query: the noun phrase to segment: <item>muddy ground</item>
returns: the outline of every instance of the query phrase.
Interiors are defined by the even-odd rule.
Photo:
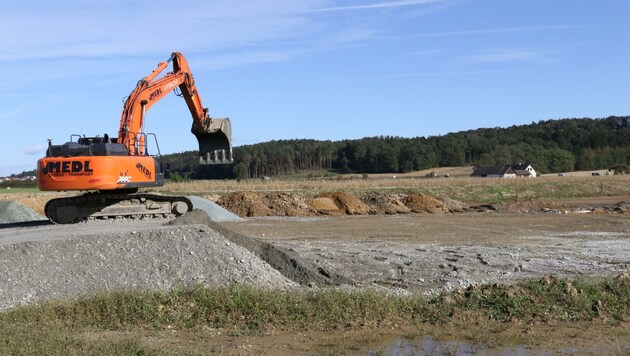
[[[466,207],[459,212],[435,211],[431,212],[364,215],[334,214],[330,216],[315,216],[253,217],[238,223],[221,223],[222,227],[243,236],[263,242],[298,256],[301,264],[326,273],[336,273],[336,280],[351,280],[354,286],[385,289],[402,294],[418,291],[429,295],[477,284],[512,283],[531,278],[538,279],[550,275],[572,278],[595,278],[603,276],[617,276],[630,270],[630,217],[628,209],[629,196],[617,196],[532,202],[517,204]],[[281,354],[307,354],[330,353],[407,355],[422,354],[590,354],[627,354],[630,350],[630,325],[626,323],[611,323],[605,320],[579,323],[555,323],[551,325],[496,324],[492,325],[456,325],[393,331],[289,334],[280,333],[264,336],[230,337],[219,330],[213,332],[221,343],[210,342],[209,346],[221,351],[232,350],[243,353],[269,352]],[[406,204],[387,204],[405,209]],[[399,203],[410,200],[394,199]]]
[[[626,213],[580,213],[562,214],[554,212],[519,213],[486,211],[455,214],[411,214],[328,217],[261,217],[238,223],[225,223],[221,225],[246,236],[254,237],[295,253],[302,259],[324,270],[337,272],[360,286],[388,287],[402,292],[411,290],[432,293],[477,284],[509,283],[525,279],[553,275],[574,278],[582,277],[615,276],[630,270],[630,216]]]

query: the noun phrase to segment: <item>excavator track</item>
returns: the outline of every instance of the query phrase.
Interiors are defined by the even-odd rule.
[[[68,224],[77,223],[88,220],[103,219],[130,218],[134,219],[174,217],[180,216],[193,209],[193,204],[188,198],[181,196],[172,196],[140,193],[132,194],[87,193],[80,196],[64,198],[56,198],[49,201],[45,207],[45,215],[53,222],[59,224]]]

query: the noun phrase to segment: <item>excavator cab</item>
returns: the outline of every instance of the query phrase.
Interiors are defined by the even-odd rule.
[[[199,145],[199,164],[202,165],[228,164],[233,162],[231,131],[231,124],[229,118],[216,119],[211,119],[206,129],[200,129],[197,125],[193,124],[191,131],[197,138]]]

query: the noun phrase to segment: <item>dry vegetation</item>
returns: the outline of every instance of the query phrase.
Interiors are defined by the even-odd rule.
[[[168,183],[157,191],[164,192],[194,194],[213,198],[233,191],[270,192],[278,191],[285,192],[296,192],[307,198],[312,198],[323,192],[350,192],[357,196],[362,196],[372,192],[423,194],[441,198],[449,198],[468,203],[511,202],[530,201],[547,199],[630,195],[630,176],[567,176],[561,177],[553,176],[524,179],[501,179],[462,177],[438,178],[351,178],[295,180],[246,180],[242,181],[226,180],[211,180]]]
[[[203,180],[179,182],[168,182],[165,186],[153,189],[159,193],[195,195],[216,201],[227,194],[238,192],[258,193],[281,199],[288,193],[303,200],[310,200],[315,204],[331,204],[318,198],[323,194],[331,192],[346,192],[366,202],[379,198],[386,199],[383,195],[374,197],[375,193],[383,193],[390,196],[420,194],[443,199],[450,199],[468,204],[509,203],[522,203],[538,201],[552,201],[560,199],[630,195],[630,176],[616,176],[610,175],[592,176],[581,173],[573,173],[562,176],[550,176],[522,179],[473,178],[466,176],[456,176],[444,177],[443,172],[468,172],[466,167],[458,169],[450,168],[441,169],[437,177],[425,178],[426,171],[411,173],[402,177],[384,176],[363,178],[357,174],[334,178],[251,180]],[[53,197],[75,195],[76,192],[55,193],[21,189],[23,190],[7,190],[4,194],[0,194],[0,199],[17,201],[41,214],[46,202]]]

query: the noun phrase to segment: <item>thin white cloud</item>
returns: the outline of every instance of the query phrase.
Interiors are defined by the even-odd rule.
[[[487,50],[480,53],[467,56],[464,57],[465,60],[476,62],[490,62],[494,63],[507,62],[546,62],[550,60],[549,53],[542,51],[526,49],[493,49],[491,50]]]
[[[412,35],[412,37],[437,37],[460,36],[482,35],[489,34],[496,34],[511,33],[540,31],[557,30],[567,30],[588,27],[587,25],[542,25],[538,26],[528,26],[512,27],[498,28],[480,29],[472,30],[450,31],[438,32],[424,33]]]
[[[121,57],[154,55],[176,50],[187,53],[216,51],[246,47],[271,41],[303,38],[320,34],[321,26],[308,17],[309,10],[322,6],[323,0],[273,0],[240,4],[225,0],[208,2],[191,0],[186,5],[195,11],[169,12],[170,1],[154,0],[150,8],[134,1],[116,6],[103,2],[97,4],[76,2],[72,3],[72,11],[62,11],[65,6],[49,6],[45,9],[27,10],[17,7],[4,8],[0,16],[0,31],[9,34],[20,28],[20,36],[6,36],[0,40],[3,49],[0,54],[0,61],[16,61],[58,58],[99,58],[117,56]]]
[[[443,2],[447,0],[402,0],[398,1],[394,1],[375,3],[371,4],[359,5],[344,6],[324,8],[312,11],[315,12],[321,12],[344,11],[360,10],[371,9],[376,9],[393,8],[405,6],[421,5],[433,3]]]
[[[398,79],[420,77],[449,76],[485,75],[490,74],[515,73],[531,72],[531,70],[475,70],[471,71],[446,71],[424,72],[415,72],[397,73],[377,75],[348,77],[321,78],[312,82],[323,82],[346,81],[368,80],[381,79]]]

